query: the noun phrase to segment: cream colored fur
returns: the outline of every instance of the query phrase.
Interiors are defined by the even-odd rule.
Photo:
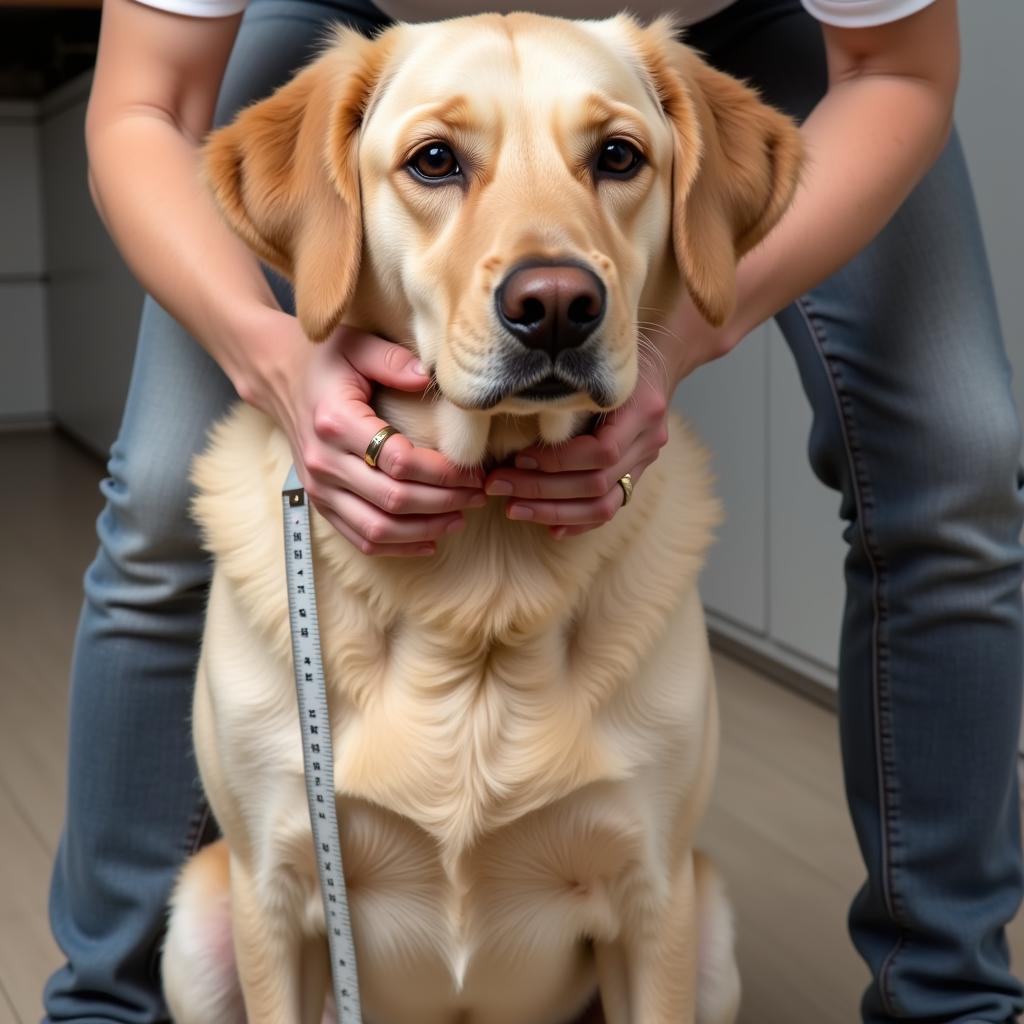
[[[331,707],[342,840],[366,1024],[566,1024],[600,991],[608,1024],[732,1024],[740,997],[728,908],[710,863],[693,852],[694,833],[709,795],[717,752],[717,710],[697,577],[719,515],[703,450],[675,419],[668,445],[644,474],[633,502],[598,530],[555,542],[544,528],[507,520],[501,499],[467,513],[464,532],[444,539],[430,559],[379,559],[361,554],[315,514],[313,524],[320,623]],[[514,398],[484,412],[465,403],[494,353],[469,372],[458,344],[492,336],[490,295],[503,270],[530,252],[576,255],[598,269],[610,292],[607,326],[599,340],[620,402],[636,382],[637,306],[670,306],[679,277],[711,316],[727,307],[736,256],[778,216],[795,182],[795,132],[747,91],[705,68],[660,25],[644,30],[628,19],[576,25],[519,14],[399,28],[372,44],[348,36],[296,81],[214,138],[207,157],[212,183],[228,218],[261,254],[295,276],[306,330],[323,333],[341,316],[411,343],[437,371],[440,398],[380,393],[377,411],[412,440],[466,461],[502,457],[541,437],[554,442],[579,429],[593,406],[575,399],[542,407]],[[260,413],[241,407],[216,429],[195,470],[197,514],[215,565],[194,709],[195,744],[203,782],[227,841],[190,862],[175,897],[163,973],[177,1024],[315,1024],[322,1019],[327,982],[324,925],[311,845],[292,672],[279,493],[293,457],[285,437]],[[437,90],[482,67],[502,85],[489,106],[460,95],[460,132],[475,116],[480,150],[504,153],[516,138],[522,150],[491,164],[478,155],[490,191],[422,195],[390,169],[395,138]],[[573,186],[563,175],[571,122],[597,95],[648,132],[651,166],[630,190]],[[745,146],[752,151],[742,204],[707,168],[725,172]],[[362,227],[363,253],[334,252],[322,225]],[[310,287],[311,246],[348,278]],[[546,175],[558,183],[560,207],[520,185]],[[334,186],[310,183],[326,166]],[[790,155],[761,158],[775,145]]]

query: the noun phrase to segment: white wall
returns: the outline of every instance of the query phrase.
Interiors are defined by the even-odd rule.
[[[1024,409],[1024,186],[1024,63],[1021,58],[1021,45],[1024,40],[1024,4],[1019,0],[989,0],[983,3],[961,2],[962,75],[957,112],[958,125],[967,155],[983,227],[1006,341],[1013,362],[1018,409]]]

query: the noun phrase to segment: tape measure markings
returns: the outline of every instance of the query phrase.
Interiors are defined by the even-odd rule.
[[[293,656],[302,740],[306,788],[329,946],[333,989],[339,1024],[362,1024],[354,943],[344,875],[336,809],[331,725],[322,660],[316,600],[309,507],[301,484],[293,466],[282,491],[286,570]]]

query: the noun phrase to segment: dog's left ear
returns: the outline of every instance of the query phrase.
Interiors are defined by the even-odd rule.
[[[358,169],[358,136],[365,108],[390,51],[387,38],[370,41],[353,30],[342,29],[319,58],[270,97],[247,108],[230,125],[211,134],[203,149],[203,168],[220,209],[232,227],[260,257],[293,281],[297,314],[305,333],[315,341],[323,341],[339,323],[357,281],[362,243],[362,226]]]
[[[700,314],[713,325],[721,325],[733,311],[736,300],[736,262],[768,233],[787,208],[796,189],[804,151],[800,134],[792,119],[763,102],[752,88],[706,64],[694,51],[676,40],[676,28],[671,19],[659,19],[641,33],[640,50],[675,136],[673,179],[673,246],[680,275]]]

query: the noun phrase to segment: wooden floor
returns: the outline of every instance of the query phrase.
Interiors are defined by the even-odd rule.
[[[703,831],[704,846],[716,857],[729,883],[738,918],[740,966],[746,992],[741,1024],[850,1024],[858,1018],[857,1005],[867,975],[845,936],[845,909],[861,878],[859,858],[844,804],[834,715],[720,655],[716,660],[723,713],[723,748],[716,799]],[[60,957],[48,933],[45,908],[49,871],[62,819],[68,668],[80,597],[80,577],[94,549],[93,523],[101,502],[96,491],[100,465],[55,434],[0,435],[0,477],[5,483],[0,507],[0,763],[0,1024],[34,1024],[40,1019],[40,988]],[[1024,949],[1024,923],[1018,918],[1011,935],[1018,950]]]

